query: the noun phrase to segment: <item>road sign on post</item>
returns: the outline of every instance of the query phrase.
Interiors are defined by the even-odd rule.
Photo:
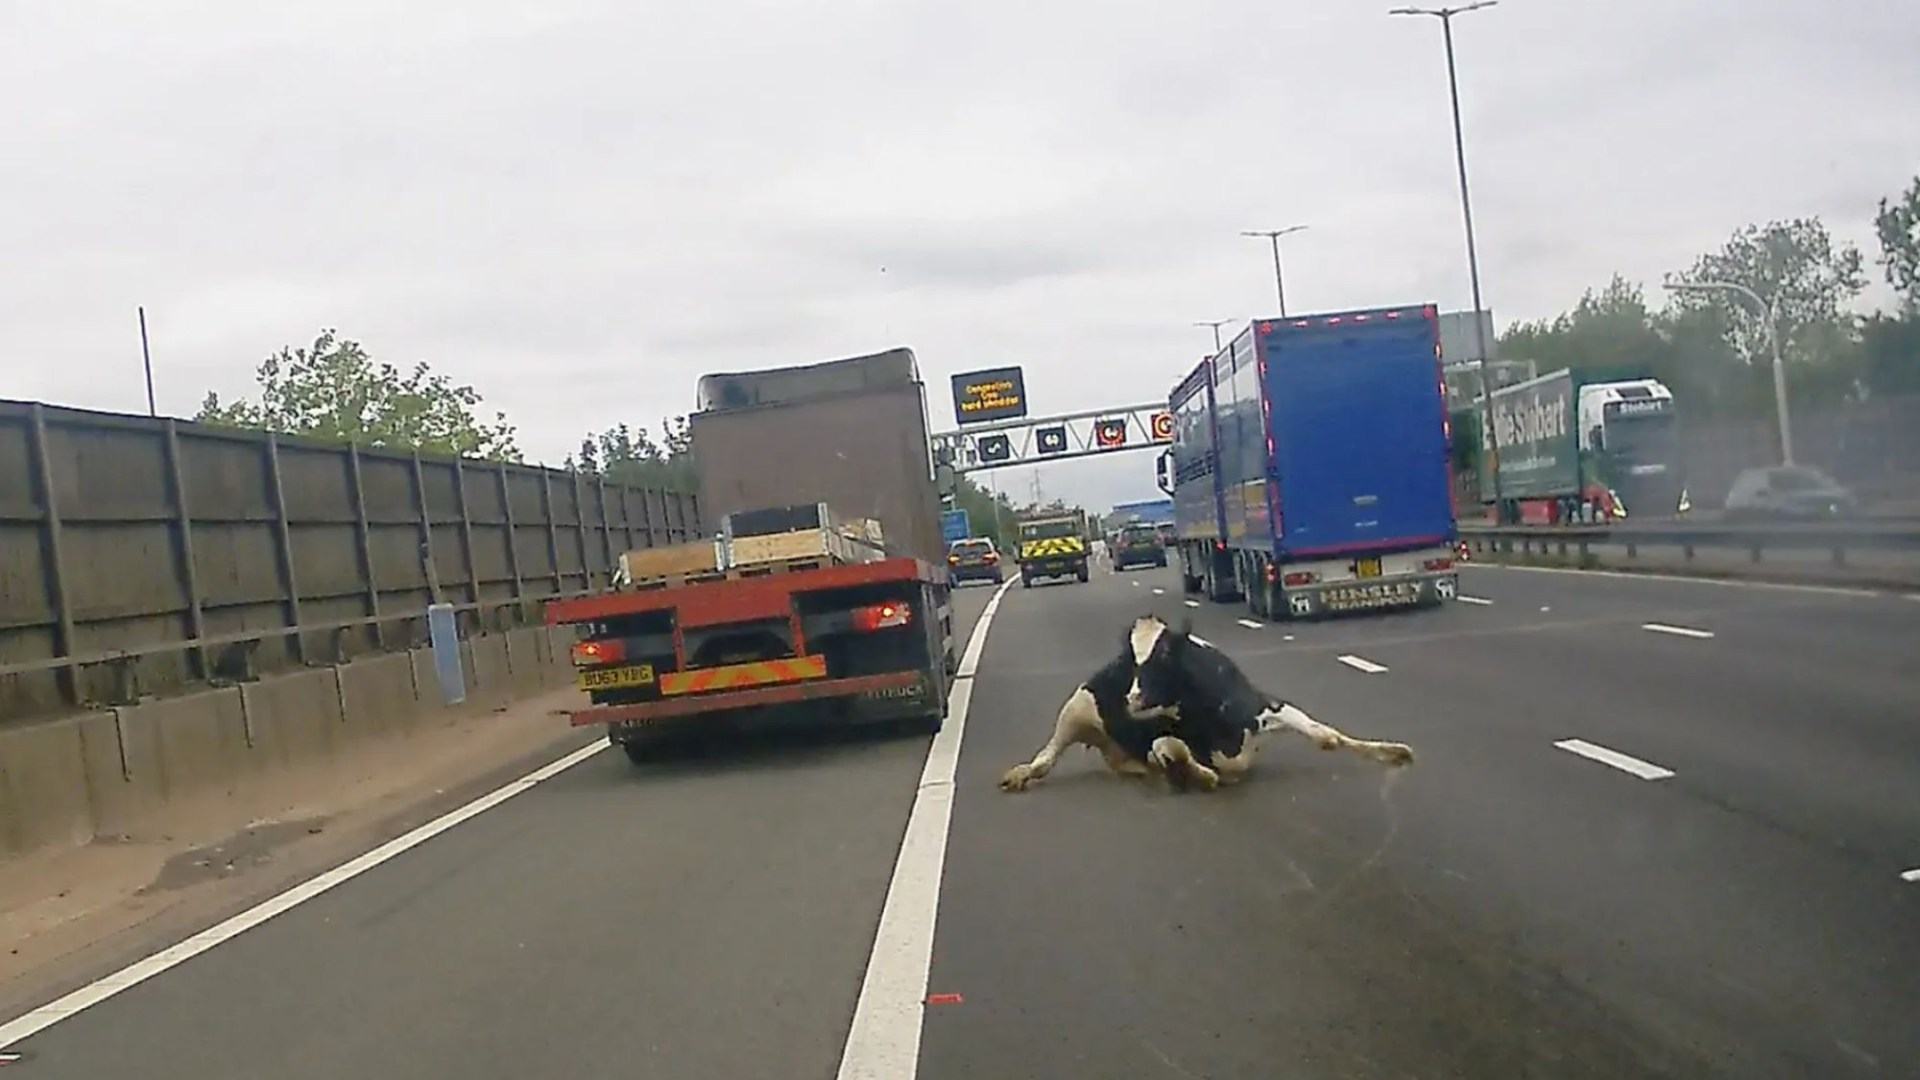
[[[943,539],[950,544],[968,538],[972,535],[968,510],[963,509],[955,509],[944,512],[941,517]]]

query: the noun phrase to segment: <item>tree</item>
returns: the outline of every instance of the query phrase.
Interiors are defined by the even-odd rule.
[[[1017,512],[1008,498],[1003,494],[992,493],[964,476],[958,476],[953,508],[967,510],[973,535],[991,537],[1002,551],[1017,551]],[[996,506],[998,510],[996,529]]]
[[[1689,270],[1675,277],[1682,282],[1725,282],[1743,285],[1776,306],[1783,353],[1790,362],[1818,364],[1840,359],[1852,337],[1851,320],[1843,309],[1865,287],[1861,253],[1850,244],[1836,244],[1822,222],[1815,217],[1750,226],[1737,230],[1720,251],[1700,256]],[[1750,361],[1770,355],[1767,315],[1754,310],[1751,303],[1729,293],[1676,293],[1675,306],[1683,311],[1707,307],[1717,308],[1726,315],[1728,341]]]
[[[222,403],[217,394],[209,391],[196,418],[201,422],[342,441],[372,446],[519,461],[513,428],[499,412],[491,424],[477,419],[474,410],[482,398],[470,385],[453,385],[446,376],[432,373],[424,361],[405,375],[391,365],[373,361],[361,344],[325,328],[307,348],[285,348],[265,359],[257,370],[261,400]]]
[[[578,458],[568,457],[565,466],[618,482],[650,487],[690,490],[697,482],[692,460],[690,424],[686,417],[665,419],[661,424],[665,445],[656,444],[646,426],[630,426],[623,423],[599,433],[590,433],[582,442]]]
[[[1897,202],[1890,204],[1886,198],[1881,199],[1875,220],[1876,230],[1882,250],[1881,262],[1888,282],[1901,296],[1904,305],[1910,313],[1920,312],[1920,175],[1916,177]]]

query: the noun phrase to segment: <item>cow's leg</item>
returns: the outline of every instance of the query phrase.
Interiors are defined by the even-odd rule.
[[[1222,748],[1217,748],[1211,755],[1211,763],[1223,784],[1238,783],[1251,768],[1258,743],[1257,732],[1249,731],[1243,734],[1241,744],[1236,753],[1228,753]]]
[[[1176,736],[1160,736],[1154,740],[1148,756],[1149,762],[1160,769],[1178,786],[1192,785],[1207,791],[1217,787],[1221,776],[1213,769],[1197,760],[1186,742]]]
[[[1292,704],[1279,703],[1259,714],[1261,732],[1285,730],[1301,734],[1312,740],[1323,750],[1345,749],[1388,765],[1399,766],[1409,764],[1413,759],[1412,749],[1403,743],[1356,739],[1316,720]]]
[[[1083,686],[1067,699],[1060,712],[1052,736],[1031,761],[1014,766],[1003,775],[1000,785],[1003,790],[1019,791],[1048,774],[1056,763],[1061,752],[1074,745],[1086,745],[1100,750],[1115,771],[1124,771],[1116,762],[1116,757],[1124,757],[1107,735],[1092,693]]]

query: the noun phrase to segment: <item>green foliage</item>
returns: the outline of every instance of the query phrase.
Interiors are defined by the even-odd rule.
[[[974,535],[992,538],[1001,550],[1014,550],[1017,546],[1017,521],[1018,513],[1005,495],[993,493],[961,475],[957,480],[957,489],[951,508],[967,510]],[[998,509],[998,524],[996,528],[996,505]]]
[[[1887,280],[1900,295],[1908,312],[1920,311],[1920,176],[1916,176],[1910,186],[1893,203],[1884,198],[1880,201],[1875,221],[1877,235],[1882,249],[1881,263]]]
[[[594,475],[604,475],[608,480],[647,487],[692,491],[698,484],[691,453],[690,425],[686,417],[665,419],[662,424],[662,442],[656,443],[646,426],[631,427],[623,423],[583,439],[578,457],[568,457],[566,467]]]
[[[482,397],[469,385],[456,386],[421,362],[404,374],[391,365],[374,362],[359,342],[338,337],[336,330],[326,329],[307,348],[285,348],[264,360],[257,371],[261,399],[222,403],[215,392],[208,392],[195,419],[205,423],[262,430],[390,448],[472,456],[511,461],[521,460],[513,439],[515,430],[500,413],[491,424],[478,420],[474,412]]]
[[[1700,256],[1690,269],[1674,277],[1679,282],[1727,282],[1745,286],[1776,307],[1784,354],[1789,363],[1818,363],[1830,361],[1851,335],[1844,309],[1865,286],[1861,252],[1849,244],[1835,244],[1824,224],[1814,217],[1759,226],[1749,225],[1735,232],[1720,251]],[[1757,362],[1771,356],[1767,314],[1755,310],[1750,302],[1730,293],[1676,293],[1675,305],[1684,311],[1712,306],[1726,315],[1729,340],[1741,354]]]

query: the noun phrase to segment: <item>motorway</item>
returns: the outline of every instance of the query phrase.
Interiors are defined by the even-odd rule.
[[[1910,597],[1471,566],[1447,609],[1292,626],[1249,624],[1235,607],[1183,608],[1173,572],[1097,573],[1092,584],[1008,590],[988,628],[957,750],[947,831],[930,955],[874,958],[928,971],[916,1067],[921,1077],[1899,1077],[1920,1075],[1920,882],[1901,877],[1920,866],[1920,609]],[[687,751],[643,768],[599,752],[255,927],[14,1043],[20,1077],[832,1077],[840,1067],[901,844],[929,751],[928,738],[786,736]],[[1029,793],[1002,794],[996,778],[1043,742],[1062,697],[1117,648],[1126,620],[1146,610],[1185,615],[1264,686],[1355,735],[1408,741],[1420,757],[1405,771],[1275,740],[1246,784],[1201,796],[1114,777],[1078,750]],[[963,633],[994,592],[976,587],[955,595]]]

